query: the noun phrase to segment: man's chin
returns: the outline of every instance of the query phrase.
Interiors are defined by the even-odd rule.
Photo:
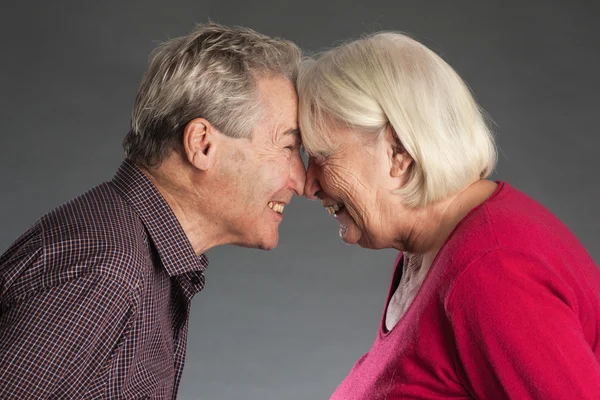
[[[272,250],[278,245],[279,237],[279,233],[277,229],[274,234],[270,237],[269,238],[262,241],[262,245],[259,248],[262,250]]]
[[[277,245],[277,243],[273,243],[275,244],[263,245],[256,247],[261,250],[267,250],[265,251],[273,250]]]
[[[278,242],[278,237],[277,235],[274,239],[264,240],[260,242],[256,245],[252,247],[262,250],[272,250],[277,246]]]

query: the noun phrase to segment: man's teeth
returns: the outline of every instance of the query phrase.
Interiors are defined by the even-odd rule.
[[[332,215],[334,214],[343,208],[345,206],[342,204],[333,204],[335,205],[325,207],[328,213],[328,214]]]
[[[285,206],[283,203],[279,203],[273,202],[272,201],[268,203],[268,206],[275,211],[281,214],[282,214]]]

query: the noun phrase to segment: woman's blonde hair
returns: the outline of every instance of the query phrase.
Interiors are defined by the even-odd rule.
[[[336,146],[327,138],[327,130],[339,124],[345,124],[370,139],[379,139],[389,124],[395,133],[400,144],[414,160],[406,184],[395,191],[404,197],[405,205],[412,207],[421,207],[448,197],[479,179],[486,178],[494,169],[497,157],[494,139],[484,120],[482,112],[466,85],[453,69],[435,53],[417,41],[399,33],[378,33],[340,46],[323,53],[315,60],[305,60],[301,66],[298,78],[299,106],[299,120],[304,148],[310,154],[326,154]]]

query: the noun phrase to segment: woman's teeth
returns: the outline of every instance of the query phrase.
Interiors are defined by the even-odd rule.
[[[325,207],[328,213],[328,214],[332,215],[336,213],[341,210],[344,206],[344,205],[340,203]]]
[[[272,201],[268,203],[268,206],[275,211],[281,214],[282,214],[285,206],[286,205],[282,203],[272,202]]]

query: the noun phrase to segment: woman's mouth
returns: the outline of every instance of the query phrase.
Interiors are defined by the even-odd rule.
[[[325,206],[326,209],[329,215],[334,215],[345,207],[343,203],[336,203],[334,204],[329,206]]]

